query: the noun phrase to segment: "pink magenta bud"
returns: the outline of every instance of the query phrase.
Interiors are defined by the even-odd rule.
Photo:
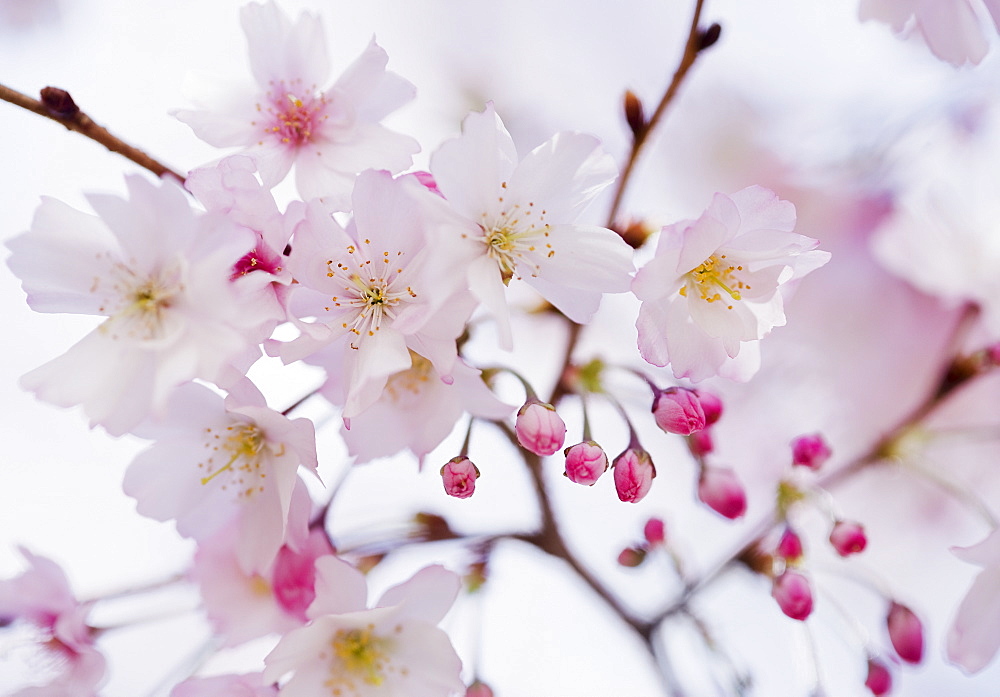
[[[790,561],[795,561],[802,557],[803,553],[803,546],[800,537],[790,527],[786,527],[778,543],[776,550],[777,554],[783,558]]]
[[[885,664],[875,659],[869,659],[868,664],[868,672],[865,683],[865,686],[877,697],[888,694],[892,686],[892,679],[891,674]]]
[[[486,684],[476,679],[467,689],[464,697],[493,697],[494,694],[491,688]]]
[[[922,623],[909,608],[896,602],[892,602],[887,617],[887,624],[890,640],[898,656],[904,661],[915,664],[921,662],[923,653],[923,632]]]
[[[565,424],[552,405],[542,402],[535,398],[529,398],[517,413],[515,428],[518,441],[526,449],[538,455],[546,456],[551,455],[562,447],[565,439],[566,429]]]
[[[447,494],[454,497],[463,499],[472,496],[475,490],[476,480],[480,475],[478,468],[465,456],[457,456],[446,463],[440,470],[443,481],[444,488]]]
[[[772,596],[776,601],[784,614],[795,620],[804,620],[811,614],[813,607],[813,597],[808,580],[804,575],[792,570],[786,570],[774,580],[772,588]]]
[[[709,429],[707,428],[692,434],[688,437],[688,445],[690,452],[696,456],[704,456],[710,454],[714,449],[714,444]]]
[[[666,532],[665,525],[662,519],[656,518],[650,518],[644,526],[644,536],[649,545],[654,546],[664,544],[666,539]]]
[[[867,540],[864,529],[859,523],[847,521],[837,521],[834,526],[829,538],[831,544],[840,556],[845,557],[859,553],[866,548]]]
[[[986,348],[986,357],[993,366],[1000,366],[1000,342],[993,344]]]
[[[723,410],[723,405],[721,399],[715,394],[701,390],[695,390],[704,413],[706,426],[710,426],[716,423],[721,417]]]
[[[698,498],[715,511],[725,517],[731,519],[739,518],[745,513],[747,504],[745,491],[742,484],[732,469],[723,467],[704,467],[698,482]]]
[[[791,445],[793,453],[793,465],[802,466],[815,470],[819,469],[829,458],[832,451],[820,434],[812,434],[798,437],[792,441]]]
[[[689,435],[705,428],[706,424],[706,416],[697,393],[693,390],[682,388],[672,387],[656,393],[652,407],[652,411],[656,423],[664,432],[682,435]]]
[[[565,474],[572,482],[592,486],[608,468],[609,464],[607,456],[601,447],[594,441],[584,441],[565,449],[564,453],[566,457]]]
[[[647,552],[643,549],[634,547],[629,547],[622,550],[618,557],[618,563],[622,566],[631,568],[638,567],[645,560]]]
[[[646,496],[651,487],[653,479],[656,475],[655,468],[648,453],[640,448],[628,448],[613,461],[614,477],[617,493],[621,501],[636,503]]]

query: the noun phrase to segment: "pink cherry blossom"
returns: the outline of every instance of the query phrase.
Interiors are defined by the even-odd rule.
[[[301,336],[283,344],[269,346],[267,351],[279,355],[286,363],[305,358],[328,346],[339,354],[339,359],[323,359],[324,365],[343,372],[338,381],[345,385],[343,416],[349,420],[377,402],[392,375],[412,367],[411,350],[430,361],[440,376],[448,378],[457,358],[456,342],[475,304],[460,269],[460,251],[444,243],[451,225],[461,224],[444,202],[411,177],[394,178],[386,171],[367,171],[358,176],[353,195],[353,219],[346,229],[339,225],[318,202],[291,207],[287,215],[298,221],[289,266],[299,283],[290,297],[290,310],[295,318]]]
[[[860,20],[875,19],[889,24],[895,33],[900,35],[919,34],[933,53],[939,58],[957,66],[970,62],[977,65],[983,58],[989,47],[988,36],[984,37],[984,30],[988,35],[1000,27],[1000,4],[995,0],[970,1],[966,0],[861,0],[859,10]],[[985,7],[993,21],[994,27],[984,27],[977,10]]]
[[[316,598],[308,611],[311,623],[285,635],[265,659],[264,681],[271,683],[290,675],[279,691],[280,697],[305,697],[338,689],[355,697],[379,697],[387,695],[419,695],[423,697],[444,697],[463,692],[465,687],[460,678],[461,663],[445,633],[436,626],[451,607],[460,588],[459,577],[440,567],[429,567],[421,570],[408,581],[387,591],[373,609],[366,609],[367,585],[361,572],[335,557],[322,557],[316,563]]]
[[[652,407],[652,412],[657,425],[665,432],[682,435],[690,435],[705,428],[707,422],[705,413],[697,392],[684,388],[672,387],[665,390],[656,391]]]
[[[765,188],[753,186],[729,196],[717,193],[709,207],[698,220],[685,220],[663,228],[655,255],[637,274],[631,288],[642,303],[637,322],[639,351],[647,362],[661,367],[670,364],[675,376],[699,380],[720,374],[737,379],[748,379],[759,367],[757,355],[749,352],[740,363],[732,362],[748,347],[785,322],[784,299],[792,282],[828,262],[830,254],[816,249],[817,241],[792,232],[795,222],[795,208]]]
[[[695,390],[696,395],[704,413],[706,426],[714,425],[721,418],[723,411],[723,404],[720,398],[714,393],[703,390]]]
[[[1000,649],[1000,532],[994,531],[978,544],[965,548],[953,548],[955,555],[964,561],[983,567],[959,606],[947,638],[947,654],[949,659],[969,671],[976,672],[987,666]]]
[[[585,441],[569,447],[565,449],[564,454],[566,458],[565,475],[571,482],[592,486],[608,468],[609,464],[608,458],[602,447],[593,441]]]
[[[238,675],[224,675],[202,678],[191,678],[177,685],[171,691],[169,697],[275,697],[279,694],[277,686],[263,684],[262,672]]]
[[[454,208],[468,220],[462,236],[468,256],[467,270],[470,288],[496,318],[503,347],[510,348],[512,342],[504,288],[512,279],[523,279],[570,319],[586,324],[597,310],[603,293],[627,292],[633,267],[631,249],[616,233],[601,227],[575,223],[585,206],[617,176],[614,161],[592,136],[562,132],[533,150],[520,163],[511,137],[490,102],[482,113],[471,113],[464,121],[462,135],[443,144],[431,157],[431,169],[440,190]]]
[[[475,491],[476,479],[481,475],[478,469],[466,456],[457,456],[445,464],[440,471],[445,491],[448,495],[462,499],[471,497]]]
[[[813,607],[813,596],[808,579],[804,575],[792,570],[785,570],[781,575],[774,579],[772,589],[772,596],[778,604],[783,613],[794,620],[804,620],[811,614]]]
[[[538,455],[545,456],[552,455],[562,447],[565,440],[566,428],[565,424],[552,405],[542,402],[536,398],[529,398],[523,406],[518,410],[515,426],[515,430],[518,441],[524,448]]]
[[[793,465],[805,467],[815,470],[819,469],[829,458],[832,452],[829,446],[820,434],[801,436],[793,440],[791,444],[792,449]]]
[[[87,197],[99,218],[80,212],[47,198],[36,212],[31,231],[7,243],[13,253],[8,265],[22,279],[30,307],[41,312],[65,312],[105,317],[103,322],[68,352],[23,376],[22,385],[41,399],[63,407],[81,405],[93,424],[100,424],[115,436],[129,431],[152,412],[161,411],[172,388],[194,378],[219,382],[235,362],[244,371],[257,356],[261,318],[246,295],[230,281],[233,264],[253,246],[252,235],[219,215],[195,213],[181,188],[167,181],[155,185],[138,176],[126,177],[129,200],[105,194]]]
[[[56,675],[46,676],[43,671],[39,677],[51,677],[44,685],[29,687],[13,693],[12,697],[29,697],[75,695],[82,697],[96,697],[98,688],[104,679],[106,664],[104,657],[94,646],[94,634],[86,622],[91,605],[79,603],[72,592],[65,574],[55,562],[20,548],[21,553],[30,567],[18,577],[0,581],[0,618],[4,623],[23,622],[32,625],[38,632],[36,640],[37,648],[48,655],[58,667]]]
[[[736,474],[731,468],[712,466],[707,466],[702,470],[698,483],[698,498],[715,511],[726,518],[733,519],[741,517],[746,511],[747,502],[745,489]]]
[[[255,86],[241,88],[220,80],[193,80],[189,85],[197,109],[176,111],[176,116],[191,127],[197,136],[217,147],[240,147],[256,161],[266,188],[274,187],[295,166],[297,187],[303,198],[328,197],[333,206],[347,205],[354,175],[368,168],[385,168],[397,172],[408,167],[419,146],[414,139],[386,129],[379,121],[413,98],[416,89],[408,82],[386,69],[388,56],[374,40],[331,86],[326,88],[330,72],[323,27],[317,16],[302,13],[294,24],[273,2],[246,5],[241,12]]]
[[[896,602],[891,602],[886,621],[890,640],[898,656],[903,660],[910,663],[921,663],[923,656],[923,627],[921,621],[908,607]]]
[[[649,453],[637,447],[629,447],[615,459],[613,463],[616,491],[620,500],[624,502],[636,503],[644,498],[648,493],[652,485],[652,480],[657,474]]]
[[[309,419],[290,419],[266,407],[263,397],[247,380],[225,400],[202,386],[191,384],[180,387],[171,398],[165,421],[150,424],[138,434],[157,439],[153,445],[136,457],[125,475],[124,491],[137,500],[137,512],[160,521],[175,519],[179,534],[201,540],[211,536],[225,524],[237,519],[239,528],[236,552],[240,568],[249,573],[267,570],[284,542],[298,547],[305,538],[308,514],[308,495],[297,473],[300,465],[313,472],[317,466],[314,429]],[[293,499],[305,500],[294,506]]]
[[[837,521],[832,530],[829,539],[831,544],[839,555],[846,557],[862,552],[867,545],[867,538],[863,527],[858,523],[850,521]]]

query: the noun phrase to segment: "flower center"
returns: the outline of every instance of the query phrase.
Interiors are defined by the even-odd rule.
[[[742,298],[741,291],[752,288],[736,277],[736,272],[743,271],[743,266],[730,264],[726,260],[726,254],[718,255],[712,255],[697,267],[685,274],[686,282],[679,290],[680,295],[687,297],[689,288],[697,292],[701,299],[709,303],[723,301],[722,292],[732,299],[738,301]],[[727,305],[727,309],[732,309],[733,305]]]
[[[331,667],[331,678],[325,683],[329,687],[336,687],[342,684],[352,687],[351,678],[359,678],[368,685],[379,686],[385,681],[391,643],[388,639],[373,634],[374,626],[370,624],[362,629],[338,630],[331,643],[336,659]],[[338,694],[338,690],[334,689],[334,694]]]
[[[167,333],[168,310],[175,304],[175,298],[183,292],[182,274],[178,265],[171,265],[145,278],[141,277],[133,270],[120,263],[114,266],[111,274],[112,282],[110,290],[113,299],[106,300],[98,311],[109,313],[109,317],[101,326],[102,331],[108,333],[113,340],[125,337],[142,341],[151,341],[164,338]]]
[[[296,148],[312,141],[322,123],[329,117],[327,110],[329,99],[323,93],[316,94],[316,85],[306,89],[299,79],[288,85],[283,82],[272,83],[265,105],[257,104],[257,110],[262,113],[261,122],[253,121],[254,126],[262,122],[264,133],[269,137]]]
[[[263,491],[266,477],[266,458],[271,455],[280,456],[284,453],[283,445],[280,452],[272,453],[264,434],[256,424],[243,423],[227,426],[223,431],[207,428],[208,441],[204,445],[212,450],[210,456],[197,466],[206,473],[200,480],[202,486],[219,479],[222,490],[235,490],[237,498],[249,500]],[[220,467],[219,462],[223,458],[227,458]]]
[[[487,222],[487,214],[483,213],[480,225],[487,254],[497,262],[504,284],[509,285],[510,280],[518,275],[518,267],[527,268],[531,276],[538,276],[540,259],[549,258],[555,255],[555,251],[547,239],[550,235],[549,225],[544,222],[545,210],[538,211],[532,201],[525,206],[515,203],[504,209],[495,220]],[[507,183],[503,182],[501,186],[504,191],[507,187]],[[504,203],[504,197],[500,196],[499,201]]]
[[[427,385],[430,379],[432,364],[428,359],[410,350],[411,365],[409,369],[396,373],[389,377],[384,391],[391,401],[398,404],[401,402],[406,403],[419,395]]]

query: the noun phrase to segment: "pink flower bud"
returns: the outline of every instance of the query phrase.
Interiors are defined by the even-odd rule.
[[[518,441],[526,449],[538,455],[546,456],[551,455],[561,448],[565,440],[566,428],[565,424],[552,405],[540,401],[536,398],[529,398],[519,410],[516,418],[515,429]]]
[[[446,463],[440,471],[446,493],[451,496],[463,499],[472,496],[475,490],[476,480],[480,475],[478,468],[465,456],[457,456]]]
[[[705,417],[706,426],[710,426],[716,423],[721,417],[723,410],[723,405],[721,399],[715,394],[701,390],[696,390],[696,393],[702,407]]]
[[[705,467],[700,476],[698,486],[698,498],[715,511],[725,517],[731,519],[739,518],[745,513],[747,504],[745,491],[735,472],[731,468],[717,467]]]
[[[891,674],[885,664],[875,659],[869,659],[868,664],[868,674],[864,685],[877,697],[888,694],[891,690],[892,682]]]
[[[788,561],[795,561],[802,557],[803,553],[803,546],[800,537],[790,527],[786,527],[780,539],[776,549],[777,554]]]
[[[631,568],[638,567],[645,559],[647,554],[646,550],[635,547],[629,547],[622,550],[618,557],[618,563],[622,566]]]
[[[572,482],[590,486],[594,484],[603,473],[607,470],[609,465],[607,456],[601,447],[594,441],[584,441],[565,449],[564,453],[566,457],[565,474]]]
[[[815,470],[819,469],[829,458],[831,454],[831,450],[820,434],[812,434],[798,437],[792,441],[791,445],[793,453],[793,465],[802,466]]]
[[[476,679],[467,689],[464,697],[493,697],[493,691],[488,685]]]
[[[272,575],[273,593],[278,604],[287,614],[299,618],[304,622],[308,620],[306,610],[315,598],[315,560],[319,557],[335,553],[324,530],[315,529],[310,532],[305,545],[297,552],[286,546],[282,546],[275,558]]]
[[[657,424],[664,432],[682,435],[689,435],[705,428],[706,424],[706,417],[697,393],[693,390],[682,388],[672,387],[656,393],[652,407],[652,413]]]
[[[923,653],[923,631],[922,624],[915,614],[907,607],[896,602],[892,602],[887,617],[887,624],[890,640],[898,656],[904,661],[915,664],[921,662]]]
[[[1000,366],[1000,342],[993,344],[986,348],[986,355],[989,362],[994,366]]]
[[[688,445],[690,452],[696,456],[704,456],[710,454],[714,449],[713,441],[708,428],[691,434],[688,438]]]
[[[840,556],[845,557],[859,553],[865,549],[867,540],[864,529],[859,523],[846,521],[837,521],[834,526],[829,538],[831,544]]]
[[[652,486],[652,480],[656,475],[655,468],[648,453],[640,448],[628,448],[613,461],[614,477],[617,493],[621,501],[636,503],[646,496]]]
[[[813,598],[808,580],[804,575],[792,570],[787,570],[773,580],[772,595],[785,615],[796,620],[804,620],[811,614],[813,607]]]
[[[644,526],[644,537],[650,546],[657,546],[665,543],[666,537],[665,525],[662,519],[656,518],[650,518]]]

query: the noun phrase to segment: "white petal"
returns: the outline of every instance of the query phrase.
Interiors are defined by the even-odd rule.
[[[407,581],[388,589],[377,602],[377,607],[386,607],[400,605],[402,616],[424,621],[433,624],[439,623],[451,608],[461,587],[461,581],[457,575],[441,566],[424,567]]]
[[[307,614],[312,619],[326,615],[336,615],[364,610],[366,606],[367,596],[367,585],[363,574],[353,566],[337,557],[330,555],[317,558],[316,563],[315,599],[308,609]]]

